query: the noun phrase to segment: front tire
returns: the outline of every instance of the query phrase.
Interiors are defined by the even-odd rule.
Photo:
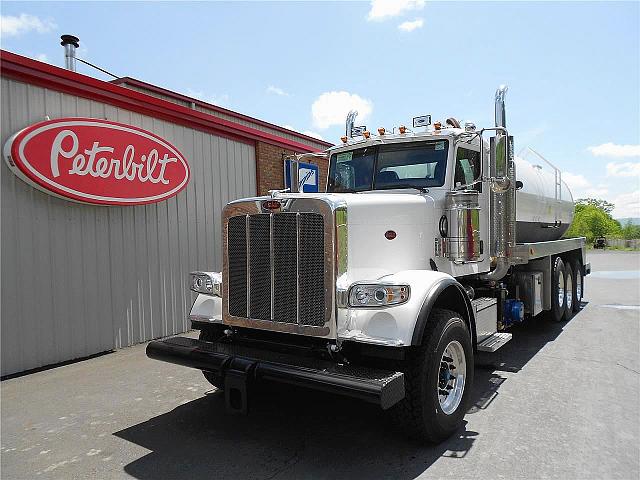
[[[470,332],[465,322],[457,312],[441,309],[434,309],[430,315],[423,340],[423,344],[410,354],[404,366],[406,397],[392,408],[391,414],[401,428],[412,437],[422,441],[439,442],[451,436],[461,425],[468,406],[474,373],[474,360]]]

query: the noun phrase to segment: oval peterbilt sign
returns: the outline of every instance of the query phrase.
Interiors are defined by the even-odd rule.
[[[22,130],[8,140],[4,148],[4,159],[15,174],[35,187],[58,196],[81,202],[108,205],[138,205],[163,201],[175,195],[185,188],[189,180],[190,172],[188,164],[182,154],[171,144],[157,135],[139,128],[105,120],[86,118],[64,118],[37,123]]]

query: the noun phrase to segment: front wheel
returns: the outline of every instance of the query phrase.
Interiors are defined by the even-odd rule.
[[[410,354],[404,366],[406,395],[404,399],[392,408],[391,413],[400,426],[413,437],[423,441],[440,442],[454,433],[461,425],[468,406],[470,391],[473,383],[474,369],[473,351],[470,332],[465,322],[457,312],[441,309],[434,309],[428,321],[422,346]]]

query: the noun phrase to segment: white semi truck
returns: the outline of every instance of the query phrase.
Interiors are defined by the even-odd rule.
[[[402,126],[389,132],[379,128],[378,135],[354,126],[355,112],[350,113],[342,143],[323,152],[330,162],[326,193],[271,192],[270,196],[242,199],[228,203],[223,212],[223,272],[192,272],[191,289],[198,293],[189,316],[193,326],[200,331],[199,339],[177,337],[151,342],[146,349],[149,357],[202,370],[207,380],[224,391],[228,409],[247,413],[252,386],[258,381],[286,383],[346,395],[375,403],[387,411],[415,438],[439,442],[459,428],[467,409],[474,372],[474,354],[479,351],[494,352],[512,338],[508,328],[528,318],[550,317],[554,321],[568,320],[579,310],[589,266],[585,259],[585,238],[560,239],[573,218],[573,200],[557,169],[548,163],[533,165],[513,156],[513,142],[506,128],[504,99],[506,87],[498,88],[495,100],[496,126],[479,130],[469,123],[462,126],[453,118],[431,124],[430,117],[416,117],[413,130]]]

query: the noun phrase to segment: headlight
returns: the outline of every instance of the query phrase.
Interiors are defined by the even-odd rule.
[[[190,275],[190,289],[195,292],[210,295],[221,296],[222,292],[222,274],[218,272],[192,272]]]
[[[349,306],[354,307],[381,307],[401,304],[407,302],[409,298],[410,289],[408,285],[365,284],[356,284],[351,287],[349,291]]]

